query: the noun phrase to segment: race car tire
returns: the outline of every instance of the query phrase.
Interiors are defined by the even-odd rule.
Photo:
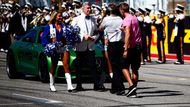
[[[6,68],[7,74],[10,79],[14,79],[18,78],[19,74],[16,69],[16,65],[14,56],[13,52],[9,51],[7,54],[6,60],[7,60],[6,64]]]
[[[49,74],[48,70],[47,59],[45,55],[41,55],[39,59],[39,75],[41,82],[46,83],[50,82],[49,81]]]

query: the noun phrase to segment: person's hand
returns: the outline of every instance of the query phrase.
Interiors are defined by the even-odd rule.
[[[90,35],[88,40],[94,41],[94,38],[91,36]]]
[[[163,40],[167,39],[166,38],[166,36],[163,36]]]
[[[93,42],[94,38],[93,38],[89,35],[85,35],[84,38],[86,40],[92,40]]]
[[[127,58],[127,56],[128,52],[126,51],[124,51],[123,56],[123,58]]]
[[[87,40],[88,40],[89,35],[88,37],[88,35],[84,35],[84,39]]]
[[[123,31],[124,31],[124,27],[120,27],[120,30]]]

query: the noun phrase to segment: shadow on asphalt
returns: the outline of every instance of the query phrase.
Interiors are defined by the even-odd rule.
[[[137,92],[139,98],[150,97],[160,97],[173,96],[177,96],[184,95],[181,91],[177,91],[167,90],[160,90],[146,91],[147,90],[143,91]]]

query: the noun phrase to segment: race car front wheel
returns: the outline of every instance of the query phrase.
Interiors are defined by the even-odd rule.
[[[48,70],[47,59],[45,55],[41,55],[39,61],[39,75],[40,79],[43,83],[47,83],[49,80],[49,75]]]
[[[18,72],[16,70],[16,65],[14,56],[12,52],[10,50],[7,54],[7,59],[6,68],[7,74],[10,79],[13,79],[18,78]]]

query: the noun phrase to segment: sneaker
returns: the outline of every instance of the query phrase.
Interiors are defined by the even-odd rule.
[[[122,91],[118,91],[116,94],[116,95],[123,96],[125,95],[125,90],[120,90]]]
[[[128,97],[134,95],[134,91],[136,94],[136,89],[137,89],[133,84],[131,87],[130,85],[128,92],[126,96]]]
[[[141,62],[141,65],[145,65],[145,62]]]
[[[112,89],[111,89],[110,92],[111,94],[115,94],[119,91]]]
[[[7,50],[3,51],[6,53],[9,51]]]
[[[162,64],[164,62],[160,60],[155,61],[159,64]]]
[[[133,98],[137,98],[137,95],[136,90],[134,91],[129,95],[127,97]]]
[[[177,65],[184,64],[184,62],[183,61],[179,62],[181,61],[177,61],[173,63]]]
[[[101,92],[106,91],[106,87],[105,89],[104,85],[100,86],[94,86],[94,91],[100,91]]]
[[[2,52],[4,52],[4,49],[2,47],[0,50]]]
[[[76,92],[82,91],[84,91],[86,90],[82,87],[77,87],[71,91],[75,93]]]

